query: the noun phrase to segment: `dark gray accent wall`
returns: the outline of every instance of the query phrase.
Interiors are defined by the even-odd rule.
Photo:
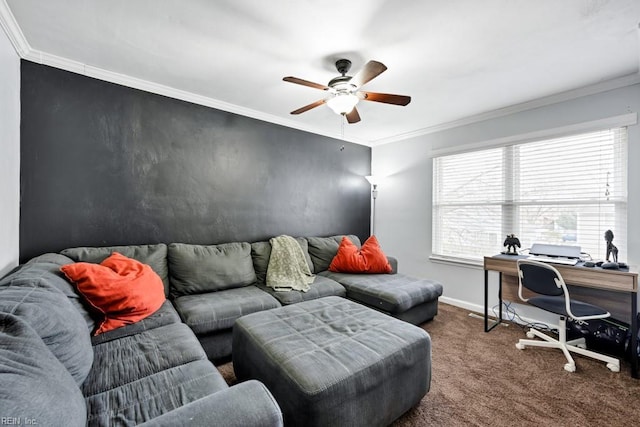
[[[371,172],[371,148],[316,135],[102,81],[23,60],[21,64],[21,175],[20,260],[24,261],[36,255],[69,247],[174,242],[209,244],[233,241],[257,241],[281,234],[299,236],[353,233],[364,239],[368,236],[370,221],[370,186],[363,177]]]

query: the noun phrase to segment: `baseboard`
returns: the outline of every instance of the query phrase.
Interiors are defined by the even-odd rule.
[[[484,313],[484,308],[482,305],[474,304],[469,302],[448,297],[443,296],[439,297],[439,301],[444,303],[479,313]]]
[[[454,306],[465,309],[478,314],[484,315],[484,306],[482,305],[471,303],[467,301],[441,296],[438,301],[444,303]],[[538,324],[542,324],[552,329],[557,329],[557,324],[552,324],[542,320],[520,315],[514,306],[510,306],[517,313],[521,320],[527,323]],[[495,318],[490,309],[489,316],[491,318]],[[505,316],[503,312],[503,320],[508,320]]]

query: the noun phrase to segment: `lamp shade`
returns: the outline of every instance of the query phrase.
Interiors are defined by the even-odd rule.
[[[379,176],[369,175],[364,178],[372,185],[376,186],[381,183],[382,178]]]
[[[327,105],[337,114],[346,114],[352,111],[356,104],[358,103],[359,99],[357,96],[352,93],[344,92],[338,92],[335,96],[327,101]]]

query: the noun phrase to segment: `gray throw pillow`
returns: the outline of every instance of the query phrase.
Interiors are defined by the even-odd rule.
[[[251,254],[254,268],[256,276],[257,282],[261,284],[265,284],[266,280],[266,275],[268,267],[271,251],[271,246],[269,242],[262,241],[258,242],[251,243]]]
[[[251,256],[251,245],[246,242],[235,242],[216,245],[197,245],[177,243],[170,244],[168,248],[168,255],[171,284],[171,294],[174,298],[185,295],[189,295],[241,287],[255,283],[256,277]]]
[[[334,235],[336,236],[324,237],[306,237],[309,246],[308,250],[314,266],[314,272],[318,273],[322,271],[328,270],[330,264],[337,253],[339,245],[344,235]],[[354,235],[346,235],[359,249],[361,245],[359,238]]]

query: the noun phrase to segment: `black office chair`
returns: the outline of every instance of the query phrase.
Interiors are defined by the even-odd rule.
[[[520,339],[516,347],[521,350],[528,346],[558,348],[562,350],[568,362],[564,365],[564,369],[570,372],[575,372],[576,366],[570,352],[576,353],[606,362],[607,368],[614,372],[619,372],[621,363],[618,359],[594,352],[586,349],[585,338],[566,341],[566,318],[569,317],[576,320],[602,319],[610,316],[609,312],[599,307],[583,302],[570,299],[569,293],[563,278],[556,268],[548,264],[530,260],[522,259],[517,261],[519,281],[519,295],[520,299],[543,310],[560,315],[559,327],[559,340],[547,335],[531,327],[526,334],[529,339]],[[523,287],[539,295],[528,298],[523,298]],[[535,336],[545,341],[532,340]]]

